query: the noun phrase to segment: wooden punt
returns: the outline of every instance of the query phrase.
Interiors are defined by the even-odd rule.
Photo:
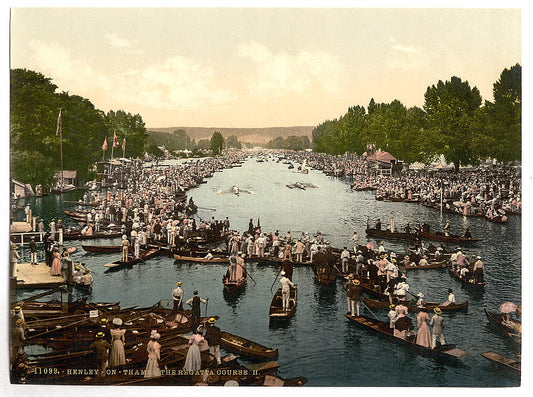
[[[366,228],[366,234],[373,237],[389,239],[411,240],[415,240],[417,238],[417,234],[415,233],[396,232],[392,232],[388,230],[379,230],[371,228]]]
[[[290,288],[289,307],[287,311],[284,311],[282,305],[282,297],[281,286],[276,292],[271,302],[269,311],[269,315],[270,319],[278,319],[282,320],[291,318],[294,314],[296,309],[297,303],[297,288]]]
[[[112,246],[92,245],[82,245],[81,248],[87,252],[96,253],[112,253],[121,252],[122,248],[121,246]]]
[[[337,275],[333,271],[333,269],[329,269],[327,268],[326,267],[324,271],[321,271],[322,267],[315,266],[314,269],[314,275],[315,281],[322,285],[331,286],[335,285],[337,279]]]
[[[490,352],[481,353],[481,356],[502,367],[508,370],[515,375],[521,375],[521,362],[504,356],[498,353],[492,351],[488,351]]]
[[[374,332],[391,340],[398,344],[409,348],[417,352],[422,355],[439,360],[443,360],[452,363],[460,363],[459,357],[463,356],[466,352],[458,348],[452,344],[447,344],[439,346],[433,349],[419,345],[414,342],[416,336],[406,339],[399,338],[393,335],[393,332],[388,323],[383,322],[366,316],[353,316],[345,313],[346,318],[368,330]]]
[[[182,255],[174,254],[174,259],[180,261],[196,262],[205,263],[229,263],[229,257],[222,258],[220,257],[214,257],[210,259],[207,259],[204,257],[184,256]]]
[[[243,273],[244,277],[237,281],[230,281],[229,279],[229,275],[230,274],[226,273],[223,278],[224,291],[229,294],[234,294],[240,292],[246,285],[247,281],[246,272]]]
[[[483,240],[479,238],[466,238],[461,236],[451,235],[446,236],[444,233],[440,232],[433,233],[420,230],[418,230],[417,235],[422,238],[429,240],[450,243],[460,244],[464,244],[475,243]]]
[[[107,269],[105,272],[117,271],[130,266],[151,258],[159,254],[160,250],[157,248],[151,248],[141,252],[139,255],[139,258],[132,258],[127,261],[121,261],[121,260],[110,263],[104,265]]]
[[[464,302],[457,303],[455,304],[443,305],[437,302],[426,302],[423,308],[428,311],[432,311],[438,306],[443,312],[462,311],[468,311],[468,301]],[[388,310],[390,305],[389,301],[364,298],[363,301],[368,307]],[[404,304],[410,312],[418,312],[421,308],[416,306],[415,302]]]
[[[235,353],[244,357],[256,360],[271,359],[276,359],[278,356],[278,349],[269,348],[240,336],[235,335],[225,331],[221,331],[221,345],[224,349]]]

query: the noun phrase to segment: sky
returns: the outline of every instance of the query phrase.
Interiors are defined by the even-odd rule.
[[[492,88],[502,71],[522,61],[522,29],[520,9],[424,8],[348,8],[344,7],[284,8],[188,8],[184,7],[128,8],[18,8],[14,4],[11,12],[10,67],[34,70],[48,77],[63,91],[87,98],[102,111],[119,110],[141,115],[147,127],[201,126],[206,127],[238,127],[311,126],[342,116],[350,106],[367,106],[372,97],[377,102],[390,102],[398,98],[406,107],[423,106],[426,88],[456,75],[479,89],[484,100],[492,100]]]

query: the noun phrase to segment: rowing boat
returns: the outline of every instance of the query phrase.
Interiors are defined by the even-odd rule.
[[[416,270],[437,269],[443,268],[446,267],[446,261],[437,261],[433,262],[429,262],[428,265],[405,265],[405,269]]]
[[[487,318],[492,325],[514,340],[516,342],[520,343],[521,339],[521,321],[511,318],[505,321],[505,314],[491,312],[485,309],[484,310]]]
[[[469,277],[465,277],[461,276],[459,272],[450,265],[449,264],[448,269],[449,273],[466,287],[470,287],[475,289],[482,290],[484,289],[486,283],[483,281],[478,281],[476,282],[474,277],[471,274]]]
[[[323,267],[315,266],[314,269],[314,277],[316,281],[320,284],[330,286],[335,285],[337,277],[336,275],[331,268],[327,267]]]
[[[392,239],[410,240],[414,240],[417,238],[417,234],[415,233],[396,232],[392,232],[388,230],[379,230],[371,228],[368,228],[365,230],[367,235],[379,238]]]
[[[269,314],[270,319],[287,319],[291,318],[294,314],[296,309],[297,303],[297,287],[293,288],[290,288],[289,305],[288,310],[283,310],[282,301],[282,295],[281,288],[278,289],[273,297],[270,305]]]
[[[483,240],[479,238],[468,238],[460,236],[452,235],[445,235],[444,233],[440,232],[433,233],[424,231],[422,230],[418,230],[417,233],[418,236],[428,240],[443,242],[458,244],[465,244],[479,242]]]
[[[424,307],[419,307],[414,303],[410,303],[404,304],[410,312],[419,312],[422,308],[428,311],[432,311],[434,308],[439,307],[443,312],[460,311],[466,311],[468,308],[468,301],[460,302],[460,303],[444,305],[440,303],[436,302],[425,302]],[[363,300],[364,304],[371,308],[386,309],[388,310],[390,305],[389,301],[364,298]]]
[[[494,363],[498,364],[499,366],[509,370],[515,375],[521,375],[521,362],[504,356],[500,354],[495,352],[489,351],[490,352],[481,353],[481,357],[482,356]]]
[[[183,256],[183,255],[174,254],[174,259],[180,261],[194,262],[207,263],[229,263],[229,257],[224,258],[218,257],[214,257],[210,259],[205,259],[207,258],[203,257]]]
[[[435,348],[429,348],[415,343],[416,335],[404,339],[394,336],[393,332],[389,324],[366,316],[353,316],[345,313],[345,317],[351,321],[360,325],[366,329],[377,333],[399,344],[410,348],[425,356],[440,360],[444,360],[456,363],[460,361],[457,359],[467,353],[454,345],[450,344],[441,345]]]
[[[235,353],[247,358],[256,359],[276,359],[278,356],[278,349],[269,348],[240,336],[235,335],[225,331],[221,331],[221,345],[224,349]]]

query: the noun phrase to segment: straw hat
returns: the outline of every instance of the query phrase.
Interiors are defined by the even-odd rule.
[[[435,313],[437,314],[441,314],[442,311],[441,310],[439,307],[436,307],[434,310]]]
[[[99,332],[94,336],[97,338],[103,338],[105,336],[103,332]]]
[[[360,283],[360,281],[356,279],[354,279],[353,282],[355,285],[359,285]]]
[[[123,323],[122,319],[118,318],[114,318],[112,322],[114,325],[121,326]]]
[[[212,317],[208,319],[208,323],[213,324],[217,321],[214,317]]]
[[[177,282],[176,285],[178,286],[182,286],[182,282]]]
[[[354,275],[351,273],[350,274],[349,273],[347,277],[349,277],[347,278],[351,280],[354,279]]]
[[[279,273],[283,276],[286,274],[285,271],[281,271],[281,273]]]
[[[416,295],[421,298],[424,297],[424,294],[420,292]]]
[[[100,322],[103,324],[106,324],[108,321],[108,319],[106,318],[101,318]]]
[[[392,305],[389,305],[390,310],[391,309],[395,309],[396,306],[394,304],[390,304]]]
[[[15,306],[14,309],[15,312],[20,312],[22,310],[20,306]]]

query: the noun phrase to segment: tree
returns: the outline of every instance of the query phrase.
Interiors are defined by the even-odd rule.
[[[479,136],[482,132],[474,128],[473,119],[482,102],[481,95],[476,87],[471,88],[468,82],[463,82],[459,77],[452,77],[450,81],[443,82],[439,80],[438,84],[427,88],[425,95],[424,109],[427,115],[429,128],[427,147],[429,153],[434,156],[443,155],[448,162],[452,162],[457,173],[460,165],[477,164],[480,156],[475,143],[480,141]]]
[[[233,148],[240,149],[242,148],[242,144],[240,143],[236,135],[231,135],[233,136],[229,136],[226,140],[226,147],[229,148]]]
[[[124,138],[126,139],[126,148],[124,153],[126,157],[135,158],[142,157],[145,149],[148,136],[144,122],[139,114],[133,115],[122,110],[115,111],[111,110],[105,116],[105,122],[109,136],[113,137],[115,132],[121,146]],[[122,156],[122,149],[120,146],[119,153],[114,153],[118,157]]]
[[[499,80],[494,83],[493,88],[494,103],[486,102],[486,112],[488,120],[487,131],[490,138],[490,155],[500,161],[507,162],[517,160],[521,160],[521,66],[518,63],[509,69],[506,68],[501,74]]]
[[[220,132],[216,131],[215,131],[212,136],[210,142],[210,146],[211,150],[215,156],[221,154],[224,147],[224,138]]]

